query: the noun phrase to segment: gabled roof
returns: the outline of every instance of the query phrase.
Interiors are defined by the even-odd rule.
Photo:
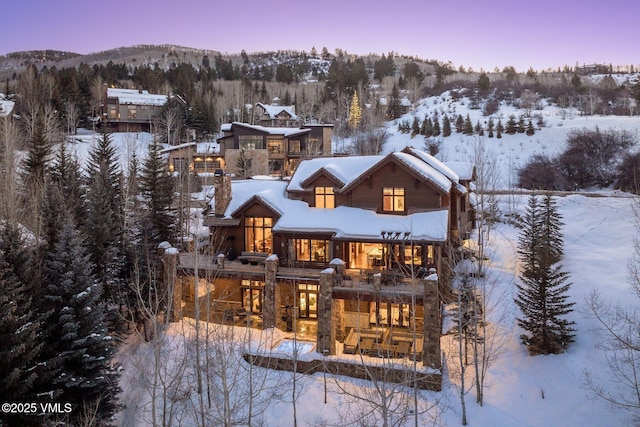
[[[235,127],[239,127],[252,130],[267,135],[279,135],[285,137],[290,137],[304,134],[309,133],[312,129],[304,128],[274,127],[266,127],[258,125],[251,125],[246,123],[238,122],[232,122],[229,126],[222,125],[220,130],[227,132],[233,131]]]
[[[357,178],[347,185],[344,186],[340,191],[345,192],[349,191],[359,184],[365,179],[379,169],[384,165],[390,162],[394,162],[402,166],[411,173],[423,180],[431,183],[443,193],[448,193],[451,189],[452,184],[451,180],[430,165],[418,158],[409,154],[400,152],[395,152],[389,154],[373,165],[368,169],[362,172]]]
[[[462,181],[472,181],[476,179],[475,172],[475,167],[473,163],[467,162],[447,162],[446,165],[457,174]]]
[[[340,187],[347,185],[380,160],[383,156],[353,156],[351,157],[327,157],[305,160],[300,163],[291,179],[288,187],[288,191],[305,191],[307,185],[309,185],[314,179],[323,174],[333,178]]]
[[[446,242],[448,226],[448,209],[403,215],[378,214],[370,210],[343,206],[332,209],[310,207],[306,202],[287,198],[286,193],[287,182],[270,180],[240,180],[232,182],[232,198],[220,223],[224,221],[234,222],[234,216],[239,214],[254,202],[262,203],[280,217],[273,227],[274,232],[296,233],[331,234],[337,239],[353,239],[373,241],[382,241],[381,232],[391,230],[410,233],[414,241],[437,242]],[[215,204],[215,198],[209,204]]]
[[[305,160],[300,163],[290,181],[287,191],[305,191],[310,184],[319,176],[324,175],[331,177],[339,186],[338,191],[347,192],[384,165],[392,161],[399,165],[420,179],[429,182],[443,193],[448,193],[453,186],[459,191],[463,193],[467,190],[460,184],[458,175],[444,164],[427,153],[408,147],[402,152],[391,153],[385,156],[359,156],[324,158]]]
[[[456,190],[462,194],[466,193],[466,189],[460,182],[460,175],[455,171],[449,165],[442,162],[426,152],[407,146],[402,152],[415,156],[440,172],[450,180]]]
[[[276,119],[278,115],[283,112],[290,116],[291,119],[297,119],[297,115],[295,113],[295,106],[288,106],[272,105],[260,103],[255,104],[262,107],[267,115],[272,119]]]
[[[168,99],[167,95],[151,94],[145,90],[126,89],[114,88],[107,88],[107,97],[112,98],[117,98],[119,103],[122,104],[161,106],[165,105]]]

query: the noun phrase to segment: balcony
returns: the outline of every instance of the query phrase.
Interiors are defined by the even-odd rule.
[[[346,269],[342,276],[336,274],[336,279],[333,289],[333,297],[339,299],[357,299],[365,301],[372,301],[376,298],[408,303],[413,301],[421,303],[424,291],[423,281],[397,269],[382,269]],[[237,260],[231,261],[225,259],[223,268],[220,267],[216,258],[212,256],[192,253],[180,253],[178,269],[185,275],[194,275],[197,266],[198,276],[204,278],[216,278],[264,280],[265,272],[265,267],[263,263],[255,265],[243,263]],[[319,281],[322,268],[294,267],[287,267],[279,266],[276,277],[277,281],[297,281],[312,282]],[[376,290],[375,276],[380,273],[380,288]]]

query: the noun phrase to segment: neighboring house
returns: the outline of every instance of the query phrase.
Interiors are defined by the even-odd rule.
[[[272,105],[260,103],[257,103],[254,110],[255,114],[254,123],[266,127],[300,127],[301,123],[298,117],[295,113],[295,105],[288,106]]]
[[[214,176],[215,195],[203,224],[211,229],[210,251],[219,266],[202,267],[198,260],[208,257],[180,255],[174,294],[182,295],[181,285],[191,289],[196,269],[200,278],[213,277],[210,298],[220,308],[228,322],[255,316],[258,327],[291,330],[302,321],[307,330],[317,331],[308,338],[317,340],[316,352],[333,355],[359,352],[367,356],[406,358],[417,357],[425,367],[441,369],[440,337],[442,330],[441,305],[450,295],[451,272],[460,256],[460,236],[471,230],[470,217],[459,213],[472,211],[469,194],[473,172],[472,165],[457,163],[454,168],[465,173],[463,180],[454,170],[423,151],[409,148],[382,156],[329,157],[303,160],[289,180],[258,179],[232,181],[229,175]]]
[[[103,89],[102,110],[103,119],[106,123],[107,127],[113,132],[150,132],[153,120],[166,103],[168,99],[167,95],[151,94],[145,90],[110,88],[105,84]]]
[[[221,147],[221,155],[225,158],[226,172],[242,177],[247,177],[257,175],[267,175],[288,176],[292,175],[301,159],[305,158],[331,155],[331,137],[333,125],[305,125],[301,127],[267,127],[239,122],[228,123],[221,126],[223,136],[217,139]]]
[[[161,150],[161,154],[168,154],[169,169],[171,173],[178,174],[182,172],[189,172],[202,178],[202,183],[206,185],[210,183],[213,176],[225,168],[225,163],[220,150],[220,145],[216,142],[194,142],[171,146]]]
[[[0,93],[0,117],[11,117],[12,112],[16,102],[8,100],[4,94]]]

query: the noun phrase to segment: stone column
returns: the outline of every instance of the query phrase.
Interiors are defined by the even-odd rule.
[[[382,273],[375,273],[373,276],[373,288],[375,293],[378,294],[381,292]]]
[[[441,361],[442,359],[440,345],[441,332],[442,328],[441,318],[440,301],[438,289],[438,280],[437,275],[433,274],[423,280],[424,292],[424,300],[423,304],[424,310],[423,342],[422,357],[424,365],[436,369],[441,369]]]
[[[335,270],[336,274],[336,286],[343,286],[344,284],[343,278],[344,276],[345,268],[346,264],[343,260],[338,258],[334,258],[330,263],[330,266]]]
[[[272,253],[265,261],[265,281],[263,299],[263,328],[274,328],[278,326],[277,320],[279,316],[281,302],[280,294],[277,290],[276,277],[278,266],[278,256]]]
[[[345,338],[345,327],[344,304],[344,300],[332,300],[333,316],[332,322],[335,333],[335,340],[339,341],[343,341]]]
[[[179,251],[175,248],[171,247],[164,250],[163,258],[163,264],[164,268],[163,273],[163,281],[168,293],[170,301],[169,308],[169,312],[170,320],[173,322],[182,320],[183,316],[182,309],[182,281],[176,278],[177,262]]]
[[[325,354],[336,355],[336,328],[332,325],[334,308],[333,303],[332,291],[335,278],[335,271],[331,268],[327,268],[321,272],[319,282],[318,308],[317,331],[317,342],[316,351],[321,354]]]

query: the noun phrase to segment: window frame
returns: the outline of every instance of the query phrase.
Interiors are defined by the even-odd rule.
[[[314,207],[319,208],[333,209],[336,207],[335,200],[335,192],[334,187],[330,186],[315,186],[314,189]]]
[[[383,187],[382,204],[382,212],[406,212],[405,193],[405,187]]]

